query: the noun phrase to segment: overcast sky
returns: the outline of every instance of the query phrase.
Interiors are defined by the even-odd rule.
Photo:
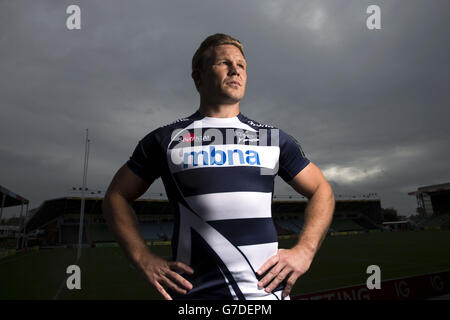
[[[450,4],[449,0],[347,1],[254,0],[222,1],[104,0],[100,1],[0,0],[0,184],[30,200],[30,209],[39,206],[44,200],[67,196],[71,187],[82,185],[85,131],[88,127],[91,141],[88,176],[88,188],[105,191],[117,169],[129,158],[139,139],[159,126],[191,114],[198,108],[199,98],[190,75],[190,65],[193,54],[205,37],[218,32],[231,34],[243,43],[248,64],[248,84],[246,94],[240,105],[241,112],[249,118],[279,127],[299,140],[308,158],[320,167],[337,194],[355,195],[378,192],[383,207],[394,207],[403,215],[415,214],[416,198],[407,194],[421,186],[450,182],[450,102],[449,21]],[[68,30],[66,7],[75,3],[81,7],[81,30]],[[381,8],[381,30],[368,30],[366,8],[373,3]],[[275,195],[296,194],[277,176]],[[159,179],[145,196],[165,191]]]

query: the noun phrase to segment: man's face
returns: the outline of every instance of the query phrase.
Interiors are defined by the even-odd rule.
[[[236,46],[227,44],[215,47],[210,56],[204,61],[202,70],[197,74],[199,83],[199,90],[201,97],[211,103],[228,104],[234,104],[240,101],[244,96],[247,77],[246,68],[246,61],[241,52]]]

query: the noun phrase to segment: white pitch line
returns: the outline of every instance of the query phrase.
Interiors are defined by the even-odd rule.
[[[56,294],[53,298],[53,300],[57,300],[60,293],[62,289],[64,284],[66,281],[66,279],[64,278]]]

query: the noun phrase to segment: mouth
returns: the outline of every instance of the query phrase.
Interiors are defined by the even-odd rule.
[[[241,84],[239,82],[235,81],[231,81],[226,83],[229,85],[235,86],[239,86],[240,88]]]

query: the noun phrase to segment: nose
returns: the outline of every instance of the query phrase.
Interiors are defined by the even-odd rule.
[[[236,64],[229,64],[229,75],[238,75],[238,76],[240,75],[239,70]]]

